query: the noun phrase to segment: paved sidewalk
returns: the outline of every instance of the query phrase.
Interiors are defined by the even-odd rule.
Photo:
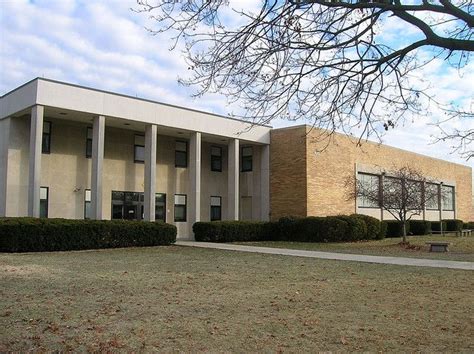
[[[249,246],[220,243],[197,242],[191,241],[177,241],[175,245],[205,248],[235,251],[257,253],[280,255],[314,258],[325,259],[363,262],[372,263],[388,264],[440,268],[444,268],[468,270],[474,270],[474,262],[439,260],[401,257],[393,257],[351,254],[301,250]]]

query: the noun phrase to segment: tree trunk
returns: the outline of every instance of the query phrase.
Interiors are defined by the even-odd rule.
[[[406,243],[407,241],[407,237],[406,239],[407,235],[406,226],[406,221],[403,221],[403,243]]]

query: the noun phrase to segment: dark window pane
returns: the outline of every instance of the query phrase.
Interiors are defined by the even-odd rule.
[[[211,156],[211,171],[222,172],[222,157],[220,156]]]
[[[91,158],[92,156],[92,139],[87,139],[86,144],[86,158]]]
[[[175,153],[175,167],[187,167],[187,152],[177,151]]]
[[[181,222],[186,221],[186,206],[184,205],[175,205],[175,221],[177,222]]]
[[[118,205],[114,204],[112,207],[112,219],[123,219],[123,207],[122,205]]]
[[[124,201],[124,192],[114,191],[112,193],[112,200],[115,201]]]
[[[40,218],[48,218],[48,201],[46,200],[41,200],[40,203]]]
[[[252,171],[253,165],[252,160],[252,156],[243,156],[242,159],[242,172],[248,172]]]
[[[50,153],[50,134],[44,133],[43,132],[42,141],[42,153]]]
[[[91,217],[91,202],[87,202],[86,200],[85,204],[84,217],[86,219],[90,219]]]
[[[211,221],[216,221],[221,220],[221,207],[219,206],[211,206]]]
[[[165,206],[163,205],[156,205],[155,208],[155,220],[157,221],[161,221],[166,222],[165,213]]]

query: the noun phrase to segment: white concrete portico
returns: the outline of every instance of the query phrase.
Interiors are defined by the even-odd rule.
[[[269,216],[269,158],[270,126],[254,125],[249,129],[250,123],[213,114],[55,81],[37,78],[0,97],[0,216],[23,216],[64,218],[125,219],[168,222],[177,225],[179,238],[192,239],[192,224],[197,221],[222,220],[239,220],[242,213],[255,220],[267,220]],[[246,149],[247,166],[243,170],[241,149]]]

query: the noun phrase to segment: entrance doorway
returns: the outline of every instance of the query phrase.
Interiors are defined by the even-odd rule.
[[[112,191],[112,219],[119,220],[144,220],[144,193],[139,192]],[[166,222],[166,194],[162,193],[156,193],[155,220],[160,221]]]

